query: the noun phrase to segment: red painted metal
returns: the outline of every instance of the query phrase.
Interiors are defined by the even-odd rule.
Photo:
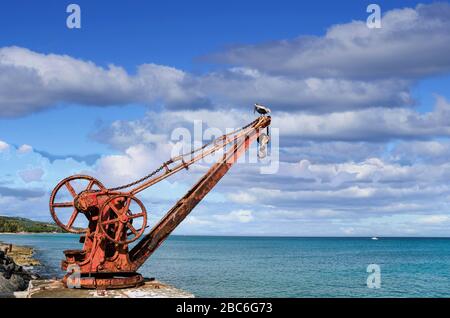
[[[230,133],[219,138],[223,144],[215,144],[208,151],[202,147],[203,152],[186,162],[183,157],[172,158],[152,174],[131,184],[113,189],[106,189],[101,182],[92,177],[84,175],[75,175],[62,180],[55,188],[50,197],[50,212],[56,223],[67,232],[82,234],[79,242],[84,244],[82,250],[64,250],[66,259],[62,261],[62,269],[69,272],[62,281],[67,285],[75,269],[79,275],[78,287],[106,289],[137,286],[143,283],[143,277],[136,272],[140,267],[228,171],[237,160],[262,133],[263,129],[270,125],[271,117],[262,116],[230,137]],[[208,171],[168,212],[150,231],[147,235],[143,236],[147,223],[147,212],[142,202],[134,196],[149,187],[220,149],[225,149],[226,145],[230,146],[221,159],[211,167]],[[74,226],[75,222],[82,215],[88,220],[87,228],[78,228]],[[146,179],[149,179],[126,193],[117,190],[136,185]],[[69,211],[68,222],[63,222],[61,215],[64,209]],[[144,237],[130,250],[128,245],[142,237]],[[86,183],[82,187],[75,188],[74,183]],[[69,198],[58,199],[64,191]],[[174,166],[178,161],[182,162]],[[136,224],[140,219],[140,225]]]

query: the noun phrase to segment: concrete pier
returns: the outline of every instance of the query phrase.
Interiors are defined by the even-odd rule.
[[[17,298],[194,298],[194,295],[190,293],[165,284],[155,280],[147,280],[144,285],[139,287],[122,289],[108,290],[71,289],[64,287],[61,281],[57,280],[31,280],[28,289],[22,292],[15,292],[14,295]]]

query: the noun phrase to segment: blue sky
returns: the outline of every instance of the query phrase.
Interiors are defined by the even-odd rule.
[[[49,220],[46,204],[49,192],[59,179],[78,172],[89,172],[112,186],[138,177],[168,158],[171,132],[178,127],[192,128],[194,119],[201,119],[211,128],[219,125],[240,126],[251,118],[252,102],[268,103],[274,110],[274,128],[280,128],[280,172],[261,178],[257,165],[241,165],[235,169],[179,230],[183,234],[308,235],[447,235],[450,190],[445,183],[450,151],[448,114],[450,61],[448,57],[450,14],[449,3],[428,1],[377,1],[383,12],[383,29],[370,31],[365,25],[367,1],[233,1],[77,1],[81,8],[82,28],[76,31],[65,26],[67,1],[10,1],[2,4],[0,15],[0,200],[7,209],[0,213]],[[144,195],[145,202],[155,210],[154,219],[160,216],[192,183],[192,175],[167,182]],[[218,124],[216,118],[230,119]]]
[[[204,58],[210,54],[230,46],[294,38],[300,35],[323,35],[330,26],[359,19],[363,20],[367,17],[366,8],[372,1],[360,1],[356,4],[350,1],[335,2],[329,1],[283,1],[282,5],[275,1],[195,1],[136,1],[129,3],[122,1],[77,1],[82,9],[82,29],[73,31],[65,27],[65,9],[71,1],[47,1],[35,2],[23,1],[5,2],[2,7],[0,23],[1,45],[24,47],[37,52],[63,54],[94,62],[101,67],[111,63],[123,66],[129,73],[134,73],[138,65],[150,62],[174,67],[196,73],[201,73],[218,66]],[[82,105],[75,106],[71,105],[44,114],[40,113],[12,120],[0,118],[0,133],[12,143],[28,142],[45,151],[60,154],[72,154],[71,148],[82,155],[108,151],[107,147],[86,137],[99,121],[106,122],[121,119],[137,119],[145,113],[147,106],[141,104],[127,105],[126,112],[120,107],[112,107],[104,111],[95,108],[83,109],[87,114],[80,119],[76,115]],[[414,88],[420,110],[427,111],[432,103],[434,90],[443,95],[447,94],[444,88],[448,86],[448,77],[425,79]],[[384,10],[417,5],[417,1],[377,1]],[[60,132],[68,116],[80,132],[76,134],[63,134],[55,139],[55,132]],[[50,129],[43,130],[39,129],[43,121],[52,123]],[[433,1],[422,1],[419,3],[428,3]]]
[[[286,0],[282,2],[249,0],[211,1],[200,0],[188,1],[173,0],[165,1],[77,1],[83,10],[81,30],[70,30],[65,27],[65,8],[71,1],[44,1],[34,2],[19,0],[4,2],[2,6],[0,23],[2,44],[6,46],[15,45],[29,48],[36,51],[70,55],[94,61],[99,65],[114,63],[122,66],[131,72],[135,71],[136,66],[150,61],[157,64],[172,66],[190,71],[202,71],[206,66],[198,60],[203,56],[231,45],[255,43],[292,38],[302,35],[322,35],[331,25],[356,20],[365,20],[367,16],[366,7],[372,1],[304,1]],[[417,5],[417,1],[389,1],[376,2],[385,10]],[[433,1],[422,1],[419,3],[429,3]]]

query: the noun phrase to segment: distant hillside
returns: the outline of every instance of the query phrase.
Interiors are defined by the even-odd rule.
[[[35,221],[29,219],[17,217],[12,217],[0,216],[0,232],[6,233],[29,232],[35,233],[54,232],[63,232],[63,230],[55,224]]]

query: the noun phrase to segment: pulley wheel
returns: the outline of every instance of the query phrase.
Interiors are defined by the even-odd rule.
[[[100,228],[108,239],[118,244],[128,244],[136,240],[144,233],[147,222],[147,213],[143,203],[131,194],[121,194],[110,197],[104,204],[101,210],[99,224]]]

